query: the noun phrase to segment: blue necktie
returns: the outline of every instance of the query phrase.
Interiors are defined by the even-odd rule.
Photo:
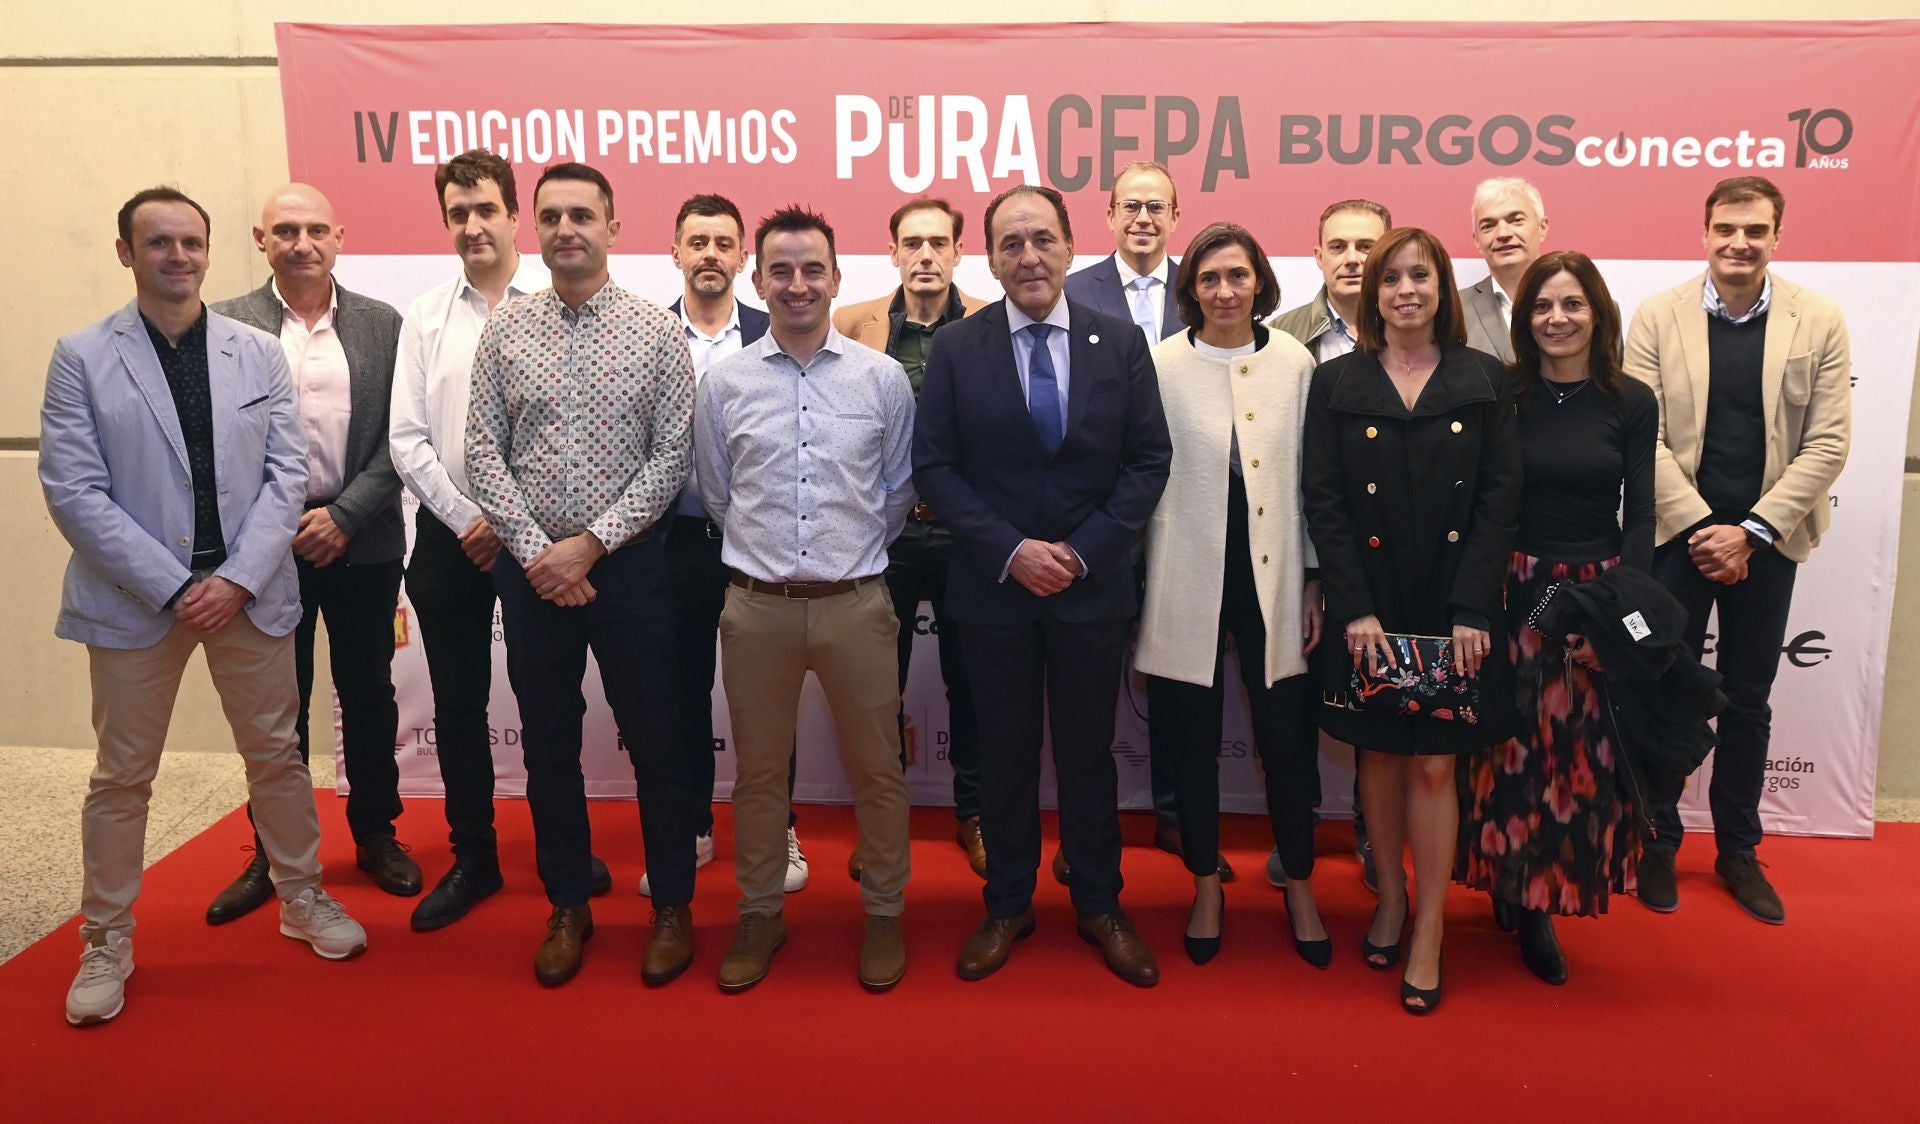
[[[1043,323],[1035,323],[1026,328],[1030,340],[1029,380],[1028,396],[1031,416],[1044,448],[1051,458],[1063,440],[1064,426],[1058,395],[1058,382],[1047,342],[1053,326]]]
[[[1133,320],[1147,338],[1150,346],[1158,343],[1152,301],[1152,278],[1141,277],[1132,282],[1131,304]]]

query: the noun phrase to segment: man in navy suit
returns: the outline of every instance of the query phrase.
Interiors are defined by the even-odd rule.
[[[720,559],[721,531],[708,517],[690,477],[678,503],[665,546],[672,586],[680,696],[678,735],[687,756],[694,790],[704,795],[696,841],[696,867],[708,864],[714,856],[712,797],[715,775],[712,701],[718,625],[730,573]],[[698,193],[684,201],[677,214],[671,257],[684,276],[683,294],[668,309],[682,321],[698,382],[713,363],[759,340],[768,330],[769,314],[738,301],[733,284],[746,265],[743,220],[736,205],[724,196]],[[805,887],[809,869],[790,826],[787,892]],[[638,889],[650,897],[651,882],[644,874]]]
[[[981,979],[1005,963],[1014,942],[1031,932],[1040,843],[1038,796],[1043,721],[1050,720],[1063,842],[1081,936],[1100,947],[1111,970],[1133,984],[1150,987],[1159,978],[1152,954],[1119,907],[1121,842],[1117,810],[1117,775],[1110,751],[1129,623],[1137,608],[1131,555],[1166,482],[1172,451],[1146,340],[1132,324],[1063,298],[1062,287],[1074,251],[1064,199],[1051,188],[1022,185],[999,195],[985,211],[990,268],[1007,298],[936,332],[926,369],[913,449],[916,488],[949,526],[956,544],[948,582],[948,609],[964,626],[961,648],[979,700],[981,821],[987,852],[986,923],[967,940],[956,968],[963,979]]]

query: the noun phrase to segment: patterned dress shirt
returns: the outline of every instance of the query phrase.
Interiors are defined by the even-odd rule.
[[[505,306],[489,317],[476,350],[466,438],[467,473],[475,498],[510,552],[525,566],[552,542],[589,532],[610,552],[649,532],[661,515],[669,511],[690,470],[690,431],[695,379],[681,325],[672,314],[609,283],[573,312],[549,288]]]

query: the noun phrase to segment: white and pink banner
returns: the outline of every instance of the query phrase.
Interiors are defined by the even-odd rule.
[[[1763,813],[1771,831],[1870,835],[1910,394],[1920,316],[1920,95],[1911,77],[1920,21],[1814,23],[1408,24],[632,27],[537,25],[432,27],[280,25],[279,52],[292,175],[327,192],[351,237],[338,269],[345,284],[400,307],[459,268],[431,198],[434,165],[479,144],[515,163],[524,203],[544,164],[582,159],[609,174],[623,227],[612,269],[620,285],[666,304],[682,284],[666,255],[677,204],[696,191],[729,195],[751,219],[787,202],[806,202],[836,225],[846,301],[882,295],[898,281],[886,258],[886,218],[903,199],[926,193],[950,199],[969,219],[957,282],[974,295],[998,295],[977,249],[984,202],[1015,182],[1050,183],[1068,196],[1083,265],[1111,250],[1103,216],[1113,169],[1133,159],[1158,159],[1174,171],[1186,235],[1219,218],[1249,226],[1269,250],[1289,308],[1320,285],[1310,255],[1319,211],[1334,200],[1363,195],[1447,239],[1464,285],[1485,275],[1470,238],[1469,195],[1486,176],[1524,175],[1546,198],[1550,248],[1578,249],[1597,259],[1627,317],[1642,299],[1702,271],[1702,203],[1714,181],[1735,174],[1768,175],[1788,198],[1776,270],[1840,303],[1851,326],[1855,381],[1853,452],[1836,488],[1833,530],[1799,577],[1774,703],[1774,738]],[[404,791],[438,792],[425,661],[404,603],[395,662]],[[906,697],[918,743],[909,776],[916,802],[949,801],[944,704],[932,636],[922,637]],[[803,703],[799,799],[847,800],[824,703],[811,688]],[[633,787],[594,673],[588,674],[587,769],[591,794],[621,796]],[[1222,751],[1223,806],[1258,812],[1263,798],[1243,707],[1231,704]],[[1148,806],[1144,693],[1136,679],[1119,702],[1118,759],[1127,806]],[[520,792],[519,720],[498,658],[492,717],[501,792]],[[1326,746],[1325,810],[1348,807],[1349,754]],[[1688,795],[1689,823],[1705,825],[1705,769]],[[731,787],[732,756],[719,744],[719,794]],[[728,739],[725,702],[715,691],[716,739]]]

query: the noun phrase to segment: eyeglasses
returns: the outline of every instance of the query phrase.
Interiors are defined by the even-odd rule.
[[[1130,218],[1137,217],[1143,208],[1154,218],[1163,218],[1174,209],[1174,204],[1161,200],[1124,199],[1113,204],[1116,210]]]

